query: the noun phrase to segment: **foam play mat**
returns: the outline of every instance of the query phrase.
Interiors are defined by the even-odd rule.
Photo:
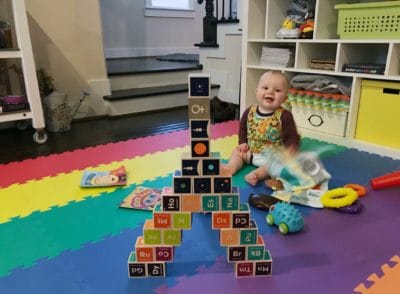
[[[400,288],[400,238],[398,232],[400,225],[400,187],[372,190],[369,184],[370,179],[400,169],[400,161],[306,138],[302,139],[301,150],[312,150],[329,145],[328,151],[320,158],[331,177],[329,188],[340,187],[348,183],[356,183],[367,187],[369,194],[359,199],[364,208],[359,214],[348,214],[327,208],[320,209],[296,205],[304,217],[305,227],[298,233],[281,235],[277,227],[267,225],[265,211],[251,207],[251,217],[257,222],[258,232],[272,255],[272,275],[267,277],[235,278],[234,266],[227,261],[227,249],[220,246],[218,230],[211,230],[211,215],[206,213],[193,214],[192,229],[183,232],[181,245],[175,248],[174,261],[166,265],[166,277],[128,279],[127,260],[138,236],[142,235],[145,221],[152,218],[152,212],[119,208],[119,204],[138,186],[160,188],[171,186],[174,171],[180,168],[181,154],[189,151],[190,133],[186,130],[114,143],[6,164],[0,166],[0,293],[97,293],[333,293],[398,293]],[[81,188],[79,184],[84,170],[111,170],[123,165],[127,168],[127,186]],[[226,161],[237,142],[238,121],[230,121],[211,126],[211,148]],[[271,193],[262,182],[253,188],[242,179],[253,167],[247,167],[233,177],[233,185],[239,188],[242,203],[246,203],[250,192]]]

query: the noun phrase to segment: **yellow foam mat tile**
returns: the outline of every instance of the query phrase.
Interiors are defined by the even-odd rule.
[[[83,188],[79,187],[83,172],[82,170],[74,170],[74,171],[52,177],[45,177],[37,181],[33,180],[22,184],[15,184],[0,190],[0,223],[4,223],[15,217],[25,217],[35,211],[45,211],[50,209],[54,206],[63,206],[72,201],[81,201],[88,197],[96,197],[103,192],[111,192],[119,187],[107,187]],[[185,152],[190,152],[189,146],[173,149],[124,160],[107,164],[103,164],[93,167],[87,167],[86,170],[110,170],[118,167],[122,165],[126,166],[128,185],[138,184],[146,180],[150,180],[157,177],[164,176],[180,168],[180,162],[181,154]],[[232,136],[210,141],[212,151],[221,153],[221,158],[228,158],[232,149],[237,143],[237,136]]]

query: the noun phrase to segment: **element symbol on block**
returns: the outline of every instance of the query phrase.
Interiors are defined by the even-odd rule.
[[[222,195],[221,198],[221,210],[226,211],[235,211],[239,209],[239,195]]]
[[[179,211],[180,209],[180,196],[168,195],[162,195],[162,207],[164,211]]]
[[[163,244],[168,245],[172,245],[176,246],[181,244],[181,230],[177,229],[170,229],[172,230],[167,229],[165,230],[163,230]]]
[[[255,245],[253,246],[248,246],[248,250],[247,257],[248,260],[262,260],[264,257],[264,246],[259,245]]]
[[[171,214],[167,213],[155,213],[154,211],[153,215],[154,225],[155,228],[171,228]]]
[[[240,244],[243,245],[256,244],[257,242],[257,229],[241,229],[240,232]]]
[[[203,196],[202,199],[202,210],[205,211],[218,211],[219,209],[219,196],[213,195],[209,195],[211,196]]]
[[[212,215],[212,227],[213,229],[230,228],[232,227],[231,214],[232,213],[226,212],[213,212]]]
[[[155,247],[155,256],[157,261],[160,261],[169,262],[173,261],[173,246],[159,246]]]
[[[249,213],[233,213],[233,228],[249,228],[249,224],[250,222],[249,217]]]
[[[246,260],[246,247],[244,246],[235,246],[233,247],[229,247],[227,248],[228,252],[228,262],[242,261]]]
[[[176,229],[190,229],[191,227],[191,213],[185,213],[181,212],[183,213],[174,213],[173,216],[173,228]]]
[[[254,268],[254,263],[248,262],[237,262],[236,265],[236,276],[238,277],[242,277],[253,276]]]
[[[149,277],[164,277],[165,275],[165,269],[164,271],[165,264],[163,263],[148,263],[147,266],[147,272]]]
[[[255,275],[258,276],[268,276],[272,274],[272,262],[268,261],[261,261],[255,263]]]

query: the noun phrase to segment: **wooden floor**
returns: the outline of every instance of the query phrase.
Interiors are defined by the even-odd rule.
[[[34,143],[33,138],[34,130],[30,127],[24,131],[20,131],[13,127],[0,130],[0,164],[15,161],[20,161],[25,159],[48,155],[52,153],[59,153],[107,143],[114,142],[177,130],[188,128],[188,113],[187,108],[183,108],[154,113],[143,114],[127,117],[109,119],[105,118],[72,122],[71,130],[67,132],[48,132],[48,141],[42,145]]]

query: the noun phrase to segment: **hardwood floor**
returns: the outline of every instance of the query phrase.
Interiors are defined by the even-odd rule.
[[[48,132],[48,141],[42,145],[34,143],[32,138],[34,131],[31,127],[24,131],[20,131],[13,127],[0,130],[0,164],[48,155],[54,153],[59,153],[107,143],[120,141],[177,130],[188,129],[188,112],[187,108],[176,109],[154,113],[141,114],[128,117],[110,119],[106,118],[78,121],[72,123],[71,130],[67,132]]]

